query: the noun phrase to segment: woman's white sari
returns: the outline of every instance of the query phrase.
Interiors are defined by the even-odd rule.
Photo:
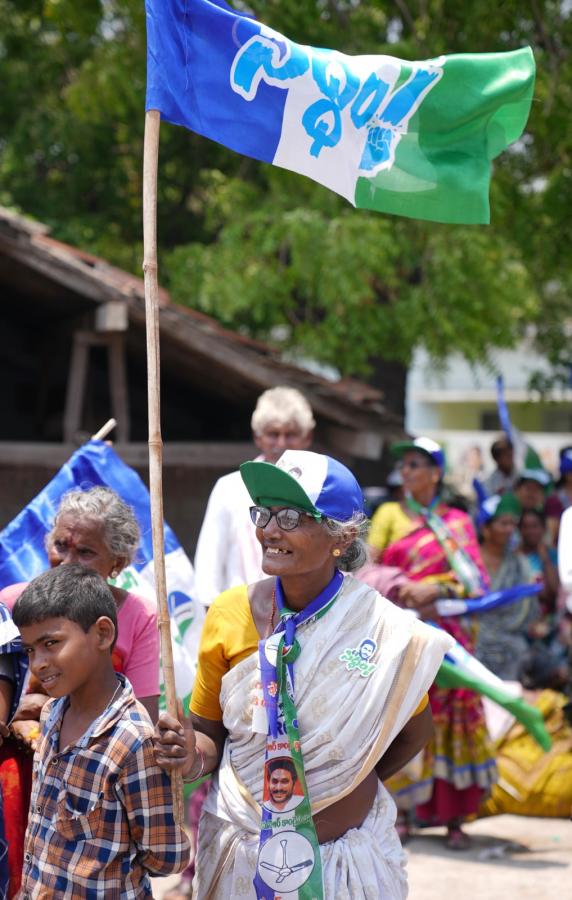
[[[413,714],[431,684],[452,640],[443,632],[420,623],[413,614],[396,607],[372,589],[348,576],[333,607],[319,620],[310,620],[295,631],[302,651],[294,666],[294,686],[306,779],[314,815],[352,792],[368,775]],[[253,885],[259,841],[267,722],[260,728],[260,712],[263,701],[257,652],[252,654],[224,675],[220,697],[224,725],[228,732],[221,764],[206,801],[200,823],[194,896],[205,900],[256,899]],[[362,826],[348,830],[340,839],[320,845],[325,897],[332,900],[401,900],[408,895],[403,852],[394,827],[396,811],[392,798],[380,782],[374,804]],[[360,647],[365,640],[377,646],[367,665],[360,663]]]

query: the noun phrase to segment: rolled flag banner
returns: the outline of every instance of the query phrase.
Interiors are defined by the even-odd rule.
[[[509,52],[449,55],[423,61],[407,61],[384,55],[350,56],[340,52],[298,44],[219,0],[146,0],[148,57],[146,109],[159,110],[164,120],[190,129],[240,153],[307,176],[344,197],[356,207],[438,222],[478,224],[490,222],[488,193],[492,160],[521,136],[526,125],[534,89],[535,63],[529,47]]]
[[[544,586],[542,582],[515,586],[508,589],[490,592],[478,598],[464,599],[441,599],[436,601],[435,606],[439,616],[454,616],[477,613],[483,613],[501,606],[508,605],[518,601],[524,597],[532,596],[540,593]]]
[[[552,743],[545,726],[542,714],[539,710],[531,706],[519,697],[511,696],[502,680],[496,676],[458,643],[448,652],[437,674],[436,685],[442,688],[467,688],[488,697],[512,714],[521,725],[532,735],[543,750],[550,750]]]
[[[48,568],[48,560],[44,544],[63,494],[72,489],[87,489],[99,485],[111,488],[133,509],[141,531],[141,543],[134,562],[121,572],[114,584],[121,588],[155,598],[150,503],[149,492],[137,473],[122,461],[112,448],[103,442],[92,440],[79,448],[48,484],[0,533],[0,589],[16,582],[28,581]],[[194,573],[190,562],[172,530],[165,523],[165,563],[177,694],[187,700],[194,682],[199,641],[204,615],[203,607],[193,599]]]
[[[538,480],[546,490],[551,483],[551,475],[546,471],[538,454],[527,442],[520,430],[512,422],[505,398],[504,387],[504,380],[502,376],[498,376],[496,381],[497,397],[497,408],[499,420],[501,427],[513,445],[515,467],[521,476],[527,474],[535,480]]]

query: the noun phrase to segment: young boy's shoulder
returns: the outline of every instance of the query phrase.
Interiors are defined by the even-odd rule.
[[[128,757],[140,751],[142,747],[151,745],[154,732],[154,727],[146,708],[132,694],[120,705],[116,706],[112,713],[104,718],[102,722],[96,723],[88,746],[83,748],[83,753],[97,753],[106,755],[116,768],[120,768],[128,762]],[[56,704],[62,704],[63,700],[51,698],[43,707],[40,722],[44,736],[50,729],[50,718],[53,714],[58,718]]]
[[[109,746],[113,748],[118,762],[122,753],[128,754],[138,751],[142,745],[151,743],[153,738],[154,730],[149,714],[145,708],[139,701],[132,697],[128,703],[124,704],[118,712],[110,727],[101,734],[101,739],[109,741]]]

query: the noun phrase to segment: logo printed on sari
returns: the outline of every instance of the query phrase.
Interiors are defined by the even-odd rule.
[[[302,835],[294,831],[283,831],[271,838],[265,843],[259,854],[258,866],[263,881],[274,890],[289,893],[298,890],[311,876],[315,863],[315,853],[311,843]]]
[[[345,662],[347,671],[352,671],[357,670],[362,677],[367,677],[373,673],[377,667],[377,664],[370,661],[377,649],[377,642],[371,638],[366,638],[362,640],[357,648],[346,648],[339,657],[340,661]]]

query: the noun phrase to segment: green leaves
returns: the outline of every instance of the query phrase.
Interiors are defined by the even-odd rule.
[[[427,224],[354,210],[343,200],[305,178],[249,160],[179,128],[163,125],[161,137],[158,228],[162,280],[176,299],[217,317],[225,325],[274,343],[290,356],[311,357],[347,373],[366,374],[371,360],[381,357],[407,364],[415,347],[422,344],[437,362],[458,351],[472,361],[486,360],[491,347],[510,347],[531,324],[537,328],[539,347],[551,358],[563,379],[571,357],[563,321],[571,317],[572,171],[572,19],[564,3],[541,0],[527,7],[517,2],[468,4],[459,0],[408,0],[398,3],[381,0],[320,0],[314,4],[293,0],[236,0],[236,7],[248,5],[263,21],[295,40],[354,53],[386,53],[412,59],[453,52],[507,50],[530,42],[537,58],[538,81],[529,130],[521,144],[496,161],[492,189],[492,227],[464,228]],[[0,0],[0,59],[3,87],[0,103],[0,200],[52,225],[54,235],[102,255],[121,266],[141,272],[141,180],[145,79],[144,3],[137,0]]]

